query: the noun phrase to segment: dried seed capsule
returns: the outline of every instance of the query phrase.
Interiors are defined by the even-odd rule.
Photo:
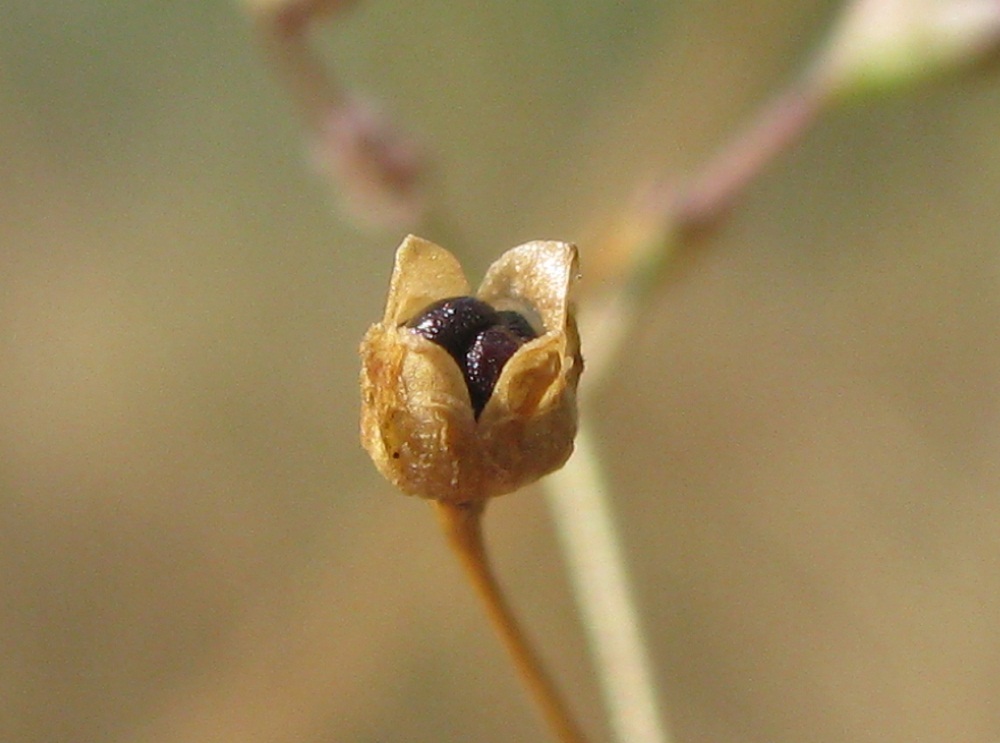
[[[517,489],[562,466],[571,453],[576,426],[576,390],[582,363],[571,294],[578,274],[575,247],[564,242],[534,241],[505,252],[491,267],[474,295],[457,259],[445,249],[410,235],[398,249],[383,318],[369,328],[361,345],[362,442],[380,471],[407,494],[458,504],[485,500]],[[533,313],[531,323],[493,307],[522,307]],[[473,408],[470,379],[478,400]]]

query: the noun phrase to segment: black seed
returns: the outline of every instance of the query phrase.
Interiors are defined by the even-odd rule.
[[[466,354],[464,372],[474,412],[477,419],[492,394],[503,367],[524,342],[513,331],[502,325],[497,325],[479,333]]]
[[[470,296],[448,298],[431,304],[405,326],[445,349],[455,359],[462,371],[476,418],[480,415],[493,391],[504,366],[521,345],[537,337],[537,333],[523,316],[513,311],[496,311],[489,304]],[[393,452],[393,458],[399,457],[398,452]]]
[[[508,310],[504,310],[497,313],[500,319],[500,324],[511,331],[524,343],[537,338],[538,334],[525,317],[517,312]]]
[[[465,353],[479,332],[499,322],[498,314],[490,305],[473,297],[464,296],[444,299],[434,303],[425,309],[419,316],[408,322],[407,326],[433,342],[443,347],[462,365]]]

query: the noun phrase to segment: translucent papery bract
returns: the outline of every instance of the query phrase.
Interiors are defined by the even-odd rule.
[[[403,242],[397,251],[383,322],[388,325],[400,326],[418,314],[427,306],[440,299],[470,294],[470,286],[458,260],[448,251],[426,240],[410,235]]]

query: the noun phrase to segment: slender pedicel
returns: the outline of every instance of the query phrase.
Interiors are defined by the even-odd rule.
[[[480,520],[487,500],[518,489],[561,467],[572,452],[576,428],[576,388],[582,368],[571,288],[578,277],[575,246],[564,243],[536,240],[508,251],[494,263],[474,296],[455,256],[434,244],[410,235],[398,249],[383,319],[370,327],[361,345],[362,442],[379,470],[404,492],[433,500],[447,536],[525,684],[560,743],[584,743],[582,735],[519,626],[487,561]],[[511,307],[523,308],[529,319]]]
[[[586,740],[536,653],[526,638],[493,573],[486,552],[482,533],[481,518],[486,502],[471,503],[463,505],[438,502],[437,509],[440,521],[451,546],[460,560],[470,582],[483,603],[490,621],[505,646],[529,693],[535,701],[559,743],[585,743]]]

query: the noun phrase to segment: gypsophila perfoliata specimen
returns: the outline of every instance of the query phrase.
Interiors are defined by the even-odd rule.
[[[408,494],[455,503],[476,501],[511,492],[560,467],[571,454],[576,430],[576,387],[582,367],[571,290],[577,275],[576,247],[566,243],[536,240],[506,252],[490,268],[475,297],[456,258],[444,248],[410,235],[398,249],[383,321],[370,327],[362,344],[362,442],[382,474]]]

